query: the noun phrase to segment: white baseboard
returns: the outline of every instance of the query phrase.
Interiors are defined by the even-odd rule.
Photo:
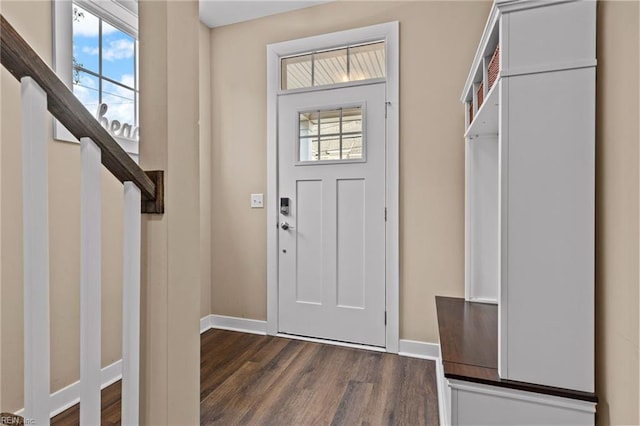
[[[401,339],[399,342],[399,355],[417,358],[436,360],[436,361],[440,359],[440,349],[439,344],[408,340]]]
[[[212,328],[211,321],[211,319],[212,315],[208,315],[203,317],[200,319],[200,334],[202,334]]]
[[[267,333],[267,328],[266,321],[257,320],[242,318],[217,315],[212,314],[201,319],[200,325],[201,333],[202,333],[212,328],[249,333],[253,334],[266,335]]]
[[[436,360],[436,378],[437,382],[438,404],[439,412],[440,426],[450,426],[452,420],[449,418],[448,401],[449,398],[447,392],[451,391],[448,389],[447,380],[444,375],[444,371],[442,361],[441,359]]]
[[[80,382],[77,381],[55,392],[50,395],[50,417],[53,417],[61,413],[71,407],[79,403],[80,399]],[[122,377],[122,360],[118,360],[113,363],[101,369],[101,390],[121,379]],[[17,415],[23,415],[24,409],[22,409],[15,413]]]

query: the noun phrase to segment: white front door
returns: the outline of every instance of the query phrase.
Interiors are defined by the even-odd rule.
[[[278,99],[279,212],[279,287],[278,292],[279,332],[385,347],[385,339],[385,83],[292,94],[280,95]]]

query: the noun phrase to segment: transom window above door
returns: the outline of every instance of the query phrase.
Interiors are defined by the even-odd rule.
[[[349,46],[328,50],[319,51],[281,58],[281,90],[291,90],[382,78],[386,77],[385,60],[386,49],[384,40],[370,43]]]
[[[363,106],[350,107],[299,112],[299,141],[298,162],[335,161],[356,161],[364,159],[363,152],[364,148],[363,137]]]

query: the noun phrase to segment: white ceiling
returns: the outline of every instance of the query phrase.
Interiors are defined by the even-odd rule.
[[[199,5],[200,20],[211,28],[256,19],[262,17],[304,8],[328,2],[334,0],[307,0],[303,1],[295,0],[253,0],[249,1],[241,0],[200,0]]]

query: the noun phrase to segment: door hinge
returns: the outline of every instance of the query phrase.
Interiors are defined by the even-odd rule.
[[[387,117],[387,111],[390,104],[391,106],[391,102],[390,101],[386,101],[385,104],[385,120]]]
[[[384,219],[386,223],[387,220],[387,209],[385,206],[384,213]]]
[[[384,324],[386,327],[387,323],[387,313],[385,310],[384,315]]]

